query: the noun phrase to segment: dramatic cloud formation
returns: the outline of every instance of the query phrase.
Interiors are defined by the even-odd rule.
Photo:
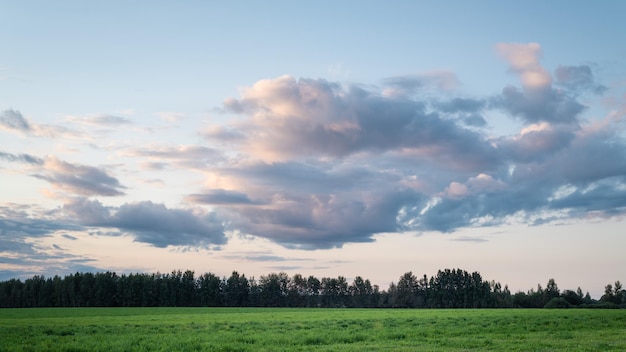
[[[299,79],[289,76],[263,80],[243,90],[241,98],[229,98],[224,101],[225,112],[243,115],[243,119],[227,126],[215,127],[203,135],[209,140],[224,140],[256,162],[238,162],[229,167],[209,169],[209,183],[213,189],[186,197],[189,202],[221,206],[223,214],[232,220],[230,226],[240,231],[268,238],[288,246],[308,248],[327,248],[349,242],[370,241],[375,233],[409,230],[450,232],[463,227],[488,226],[515,220],[533,223],[584,216],[614,216],[625,211],[620,196],[625,188],[624,139],[609,126],[592,126],[580,118],[585,106],[577,98],[586,92],[601,93],[605,88],[597,83],[589,66],[558,66],[554,78],[540,63],[542,51],[538,43],[520,44],[497,44],[497,51],[521,79],[522,87],[508,86],[496,97],[472,98],[458,96],[443,100],[420,92],[426,84],[448,90],[457,86],[440,77],[433,81],[421,76],[399,76],[386,79],[382,89],[311,79]],[[487,126],[490,114],[499,110],[520,118],[525,124],[517,135],[491,136],[481,129]],[[228,190],[215,180],[228,178]]]
[[[197,132],[198,144],[188,139],[181,144],[153,141],[149,144],[129,141],[114,148],[120,166],[115,169],[72,163],[50,156],[43,158],[20,152],[0,151],[0,160],[29,167],[21,172],[50,183],[66,203],[43,220],[18,214],[0,224],[4,232],[40,236],[60,230],[99,229],[128,234],[136,241],[159,247],[205,247],[226,244],[226,232],[262,237],[290,248],[314,249],[340,247],[349,242],[371,242],[378,233],[435,231],[452,232],[462,228],[496,225],[514,221],[537,223],[586,217],[613,217],[626,213],[626,143],[616,124],[620,124],[619,112],[593,123],[584,118],[585,106],[583,97],[597,96],[608,89],[596,81],[591,65],[558,66],[553,75],[541,65],[542,47],[538,44],[498,43],[495,50],[521,82],[521,86],[507,86],[497,95],[468,97],[457,90],[461,83],[453,72],[440,71],[382,79],[380,87],[287,76],[261,80],[241,90],[241,96],[225,99],[218,119],[201,122]],[[116,206],[106,205],[94,197],[122,197],[135,190],[112,175],[113,170],[126,177],[136,172],[153,181],[156,173],[162,190],[166,188],[182,205],[181,209],[150,201],[127,201]],[[53,131],[53,127],[26,120],[17,110],[6,110],[0,114],[0,127],[32,137],[46,137],[44,130]],[[108,113],[65,118],[71,128],[98,131],[131,124],[129,119]],[[199,175],[203,179],[181,189],[168,189],[162,173],[183,171]],[[523,125],[516,134],[502,135],[493,134],[494,116],[515,120]],[[6,242],[7,247],[24,246],[23,242]]]

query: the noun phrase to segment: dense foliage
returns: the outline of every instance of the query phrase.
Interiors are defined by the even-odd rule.
[[[539,285],[536,290],[511,294],[508,288],[497,282],[484,280],[478,272],[469,273],[460,269],[446,269],[429,278],[425,275],[419,279],[411,271],[402,275],[397,283],[392,282],[386,291],[382,291],[368,280],[358,276],[350,284],[343,275],[335,278],[326,277],[319,279],[313,276],[305,277],[297,273],[291,277],[283,272],[261,276],[258,280],[241,275],[235,270],[229,278],[221,278],[211,273],[206,273],[196,277],[193,271],[174,271],[168,274],[148,274],[142,273],[118,275],[112,272],[88,273],[76,273],[61,277],[46,278],[40,275],[23,281],[16,279],[0,282],[0,307],[184,307],[188,306],[233,307],[370,307],[393,308],[507,308],[511,307],[534,308],[596,307],[607,308],[626,307],[626,292],[619,281],[605,287],[605,293],[599,302],[582,293],[580,287],[576,292],[568,290],[561,293],[554,279],[550,279],[545,289]]]

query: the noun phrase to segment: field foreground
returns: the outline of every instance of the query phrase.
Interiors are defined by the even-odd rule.
[[[0,309],[0,351],[303,351],[479,351],[483,350],[516,351],[626,351],[626,310],[523,310],[519,309],[481,310],[318,309],[218,308],[39,308],[35,309]]]

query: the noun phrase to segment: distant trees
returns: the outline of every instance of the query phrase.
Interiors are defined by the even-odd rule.
[[[262,275],[258,280],[233,271],[228,278],[206,273],[196,277],[194,272],[177,270],[164,274],[131,273],[119,275],[113,272],[77,273],[49,278],[35,276],[24,281],[16,279],[0,282],[0,308],[13,307],[126,307],[177,306],[339,307],[430,308],[496,308],[511,307],[534,308],[559,308],[572,307],[609,308],[626,307],[626,292],[619,281],[605,286],[605,293],[599,301],[592,300],[588,293],[584,295],[581,289],[560,291],[554,279],[550,279],[544,289],[541,285],[526,292],[511,293],[506,285],[502,286],[499,282],[484,280],[478,272],[469,273],[460,269],[445,269],[430,278],[426,275],[419,277],[409,271],[399,277],[398,282],[391,282],[387,291],[381,291],[378,286],[358,275],[350,284],[344,276],[320,278],[298,274],[291,276],[283,272]]]
[[[612,304],[617,305],[622,305],[626,304],[626,291],[623,290],[622,285],[620,281],[616,281],[613,285],[609,284],[605,286],[605,294],[601,297],[600,301],[604,303]]]

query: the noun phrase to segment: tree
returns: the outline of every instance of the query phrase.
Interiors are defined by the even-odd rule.
[[[403,308],[413,308],[417,307],[417,303],[418,281],[416,276],[411,272],[407,272],[401,276],[396,286],[396,291],[395,306]]]
[[[245,276],[246,275],[239,275],[238,271],[233,271],[230,277],[226,280],[226,284],[224,288],[224,291],[227,305],[232,306],[242,307],[247,305],[247,302],[250,288],[249,283]]]
[[[288,293],[288,306],[297,307],[302,307],[307,306],[307,300],[308,292],[307,283],[307,279],[300,274],[295,274],[289,282]]]
[[[289,283],[289,278],[287,274],[283,272],[277,273],[271,273],[265,276],[261,276],[259,280],[259,296],[261,306],[274,307],[281,307],[285,306]]]
[[[322,278],[321,283],[321,287],[322,305],[326,307],[342,307],[346,306],[347,300],[349,293],[348,289],[348,285],[345,277],[341,276],[335,278]]]
[[[621,283],[618,279],[613,285],[609,284],[605,286],[605,292],[599,301],[603,302],[612,303],[618,305],[623,303],[624,297],[624,291]]]
[[[308,295],[307,304],[308,307],[314,306],[319,307],[321,304],[320,300],[321,286],[321,281],[314,276],[310,275],[307,279],[307,291]]]
[[[372,286],[369,280],[364,280],[361,276],[357,276],[349,287],[349,291],[352,298],[352,307],[370,307],[372,304],[371,300],[372,296],[373,290]]]
[[[582,294],[582,290],[579,295],[579,293],[570,290],[566,290],[562,293],[561,297],[566,301],[572,306],[578,306],[584,303]]]
[[[213,307],[222,305],[222,281],[219,277],[212,273],[205,273],[198,278],[199,299],[202,306],[211,306]]]
[[[549,301],[554,298],[559,297],[560,293],[558,286],[553,278],[550,278],[548,282],[546,288],[544,292],[545,297],[544,300]]]

